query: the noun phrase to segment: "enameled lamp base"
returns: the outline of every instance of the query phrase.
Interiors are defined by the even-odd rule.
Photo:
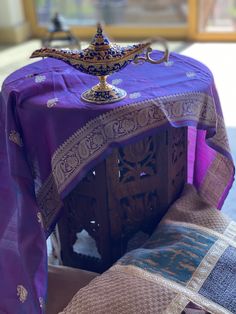
[[[99,77],[100,82],[96,85],[90,89],[84,92],[81,96],[81,98],[85,101],[98,104],[106,104],[115,102],[119,101],[124,98],[127,94],[125,90],[118,88],[113,85],[107,83],[106,80],[106,76],[101,76],[103,77]]]

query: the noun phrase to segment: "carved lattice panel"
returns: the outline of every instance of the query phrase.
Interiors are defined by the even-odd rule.
[[[105,160],[86,176],[66,198],[64,203],[66,210],[63,217],[59,223],[60,237],[60,241],[63,242],[65,237],[67,238],[66,247],[62,245],[62,260],[65,265],[87,269],[98,272],[104,271],[111,263],[109,254],[110,250],[109,225],[109,222],[107,218],[107,209],[106,194],[107,192],[106,181],[104,180]],[[101,257],[100,259],[92,255],[87,256],[83,254],[79,254],[73,250],[76,240],[79,247],[81,239],[77,239],[77,235],[82,232],[86,231],[92,239],[96,242],[97,250]]]
[[[114,150],[111,156],[107,159],[108,189],[108,198],[111,226],[111,236],[115,239],[121,238],[127,242],[129,238],[139,230],[145,229],[145,231],[151,233],[153,226],[157,221],[158,210],[160,214],[160,209],[158,205],[158,170],[157,166],[158,152],[158,147],[160,143],[157,136],[149,136],[142,140],[119,149]],[[123,243],[122,247],[127,247]]]
[[[114,149],[109,157],[102,162],[85,177],[70,194],[65,200],[65,213],[59,225],[63,264],[80,267],[86,269],[101,272],[108,268],[111,264],[125,253],[129,241],[137,232],[141,231],[150,235],[170,204],[174,201],[181,191],[186,180],[187,159],[187,145],[186,128],[169,128],[161,130],[155,135],[146,137],[129,145]],[[74,253],[72,247],[77,233],[84,229],[96,242],[97,248],[101,259]]]
[[[143,140],[127,146],[123,148],[118,149],[117,153],[117,158],[119,170],[119,182],[125,183],[135,181],[139,179],[144,179],[145,177],[154,175],[157,172],[156,167],[156,144],[154,138],[150,136]]]
[[[169,198],[175,198],[179,193],[179,187],[183,185],[186,181],[187,169],[187,128],[170,128],[168,134],[168,146],[169,168],[169,187],[168,189],[170,194]]]

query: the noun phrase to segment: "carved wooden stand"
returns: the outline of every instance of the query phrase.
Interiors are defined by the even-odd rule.
[[[141,231],[149,236],[169,206],[178,196],[181,191],[186,180],[187,166],[187,128],[170,128],[160,131],[155,135],[146,138],[133,144],[128,145],[122,148],[113,149],[112,154],[105,160],[96,166],[94,170],[89,173],[65,199],[65,212],[58,225],[62,261],[64,265],[81,268],[98,272],[103,272],[125,253],[136,233]],[[76,252],[73,248],[75,241],[79,242],[76,234],[85,229],[95,243],[100,257]]]

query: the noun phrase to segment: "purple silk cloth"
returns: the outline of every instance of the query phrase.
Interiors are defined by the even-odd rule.
[[[232,184],[234,175],[234,167],[230,153],[220,104],[211,72],[196,60],[172,53],[169,62],[159,65],[146,64],[140,65],[130,65],[125,69],[109,77],[108,81],[127,91],[127,97],[119,102],[106,105],[97,105],[84,102],[79,98],[82,92],[97,83],[97,78],[79,72],[63,62],[49,58],[29,65],[11,74],[4,82],[0,96],[0,164],[0,208],[1,214],[0,235],[0,268],[1,272],[0,291],[0,313],[43,313],[47,287],[47,271],[46,238],[52,230],[59,216],[63,203],[63,199],[92,167],[106,156],[114,146],[126,144],[171,125],[175,127],[188,126],[188,181],[194,184],[201,196],[213,206],[220,208]],[[153,57],[160,57],[160,52],[155,52]]]

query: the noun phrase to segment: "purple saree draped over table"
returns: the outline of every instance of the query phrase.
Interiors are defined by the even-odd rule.
[[[59,216],[63,203],[63,199],[92,167],[108,155],[112,147],[129,143],[170,125],[174,127],[188,127],[188,181],[194,184],[201,196],[211,205],[220,208],[233,182],[234,168],[229,148],[220,104],[211,72],[203,65],[192,59],[172,53],[168,62],[158,65],[146,64],[140,65],[132,65],[108,78],[109,82],[127,90],[127,97],[122,101],[107,105],[96,105],[83,102],[80,98],[80,94],[96,83],[97,79],[77,71],[64,62],[48,58],[29,65],[11,74],[4,82],[1,93],[0,142],[0,211],[1,215],[0,234],[0,268],[1,272],[0,291],[0,313],[43,313],[46,298],[47,274],[46,238],[50,234]]]

